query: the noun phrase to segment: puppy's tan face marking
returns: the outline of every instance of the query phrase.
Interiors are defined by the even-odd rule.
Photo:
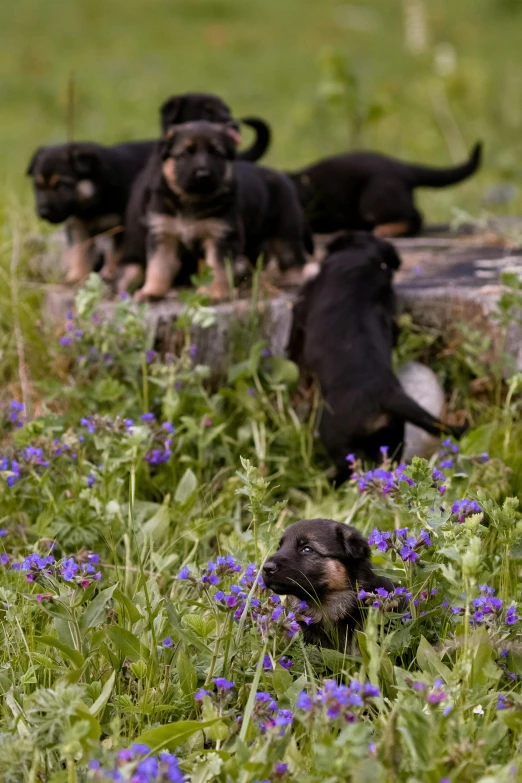
[[[163,175],[167,183],[171,189],[175,191],[177,190],[176,173],[176,167],[175,160],[171,157],[163,162],[162,167]]]
[[[403,236],[411,231],[411,225],[405,221],[401,222],[397,222],[378,225],[373,231],[374,235],[380,238],[391,238]]]
[[[349,581],[347,577],[346,569],[340,561],[333,558],[325,559],[324,568],[326,580],[329,590],[335,592],[345,590],[349,585]]]

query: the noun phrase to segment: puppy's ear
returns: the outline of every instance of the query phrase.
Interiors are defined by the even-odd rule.
[[[44,147],[38,147],[34,153],[28,165],[26,172],[26,176],[33,176],[37,160],[40,154],[43,151]]]
[[[75,146],[73,145],[70,152],[71,161],[74,169],[77,174],[82,177],[89,178],[93,177],[101,170],[103,163],[99,151],[92,147]]]
[[[386,265],[390,269],[395,270],[399,269],[401,264],[401,260],[393,244],[385,240],[381,240],[380,242],[382,253],[381,252],[382,260]]]
[[[184,100],[182,96],[173,96],[163,103],[160,109],[160,115],[161,127],[163,135],[166,135],[170,127],[178,123],[180,119],[182,112]]]
[[[349,525],[340,524],[338,528],[338,533],[341,537],[343,546],[346,556],[354,560],[370,560],[371,551],[366,538],[355,528]]]
[[[326,249],[328,254],[332,254],[340,251],[352,246],[355,240],[355,236],[354,232],[346,231],[342,231],[337,233],[327,242]]]
[[[159,148],[160,157],[162,161],[165,161],[170,155],[172,147],[173,141],[176,135],[176,128],[171,128],[168,133],[165,137],[160,143]]]

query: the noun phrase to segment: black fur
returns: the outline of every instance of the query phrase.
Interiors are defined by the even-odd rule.
[[[457,183],[469,177],[478,169],[481,159],[481,144],[476,144],[468,161],[461,165],[451,168],[434,168],[402,162],[378,153],[366,152],[355,152],[327,158],[303,169],[289,174],[296,187],[300,201],[313,233],[329,233],[341,230],[377,230],[382,227],[382,236],[416,235],[422,227],[422,215],[415,206],[414,191],[417,187],[443,187]]]
[[[224,258],[246,257],[253,265],[261,253],[270,252],[277,258],[281,268],[304,265],[305,261],[303,246],[307,235],[304,218],[292,185],[284,175],[243,161],[235,161],[236,144],[228,126],[202,121],[177,126],[163,143],[161,152],[162,162],[155,174],[157,184],[152,188],[147,213],[148,224],[147,279],[140,296],[160,296],[165,295],[149,281],[157,275],[158,257],[166,258],[166,246],[174,237],[176,245],[200,253],[205,250],[207,261],[222,281],[210,292],[217,298],[225,295],[221,269]]]
[[[68,221],[69,244],[73,246],[81,235],[83,243],[105,232],[110,231],[114,244],[113,252],[117,252],[123,244],[123,222],[132,183],[148,159],[155,145],[154,141],[146,141],[105,146],[89,142],[79,142],[43,147],[35,150],[26,172],[33,180],[37,212],[41,218],[55,224]],[[85,252],[92,251],[94,243]]]
[[[289,350],[290,357],[302,367],[317,376],[324,400],[324,407],[319,428],[320,437],[336,467],[338,484],[351,475],[345,457],[350,453],[373,462],[381,461],[380,446],[388,446],[390,455],[399,460],[403,444],[405,422],[409,422],[435,435],[449,432],[458,437],[464,429],[443,424],[405,394],[392,369],[392,351],[394,336],[395,299],[392,286],[393,272],[400,266],[400,260],[392,244],[361,231],[339,236],[330,244],[328,254],[317,277],[306,284],[295,307]]]
[[[365,538],[354,527],[327,519],[301,520],[288,527],[281,539],[277,551],[265,561],[262,574],[265,585],[278,594],[292,596],[288,606],[296,611],[297,615],[312,617],[312,623],[300,622],[306,642],[349,651],[354,630],[361,624],[362,615],[357,595],[359,589],[372,591],[379,586],[391,591],[394,585],[387,578],[379,576],[372,570],[370,548]],[[298,612],[300,601],[307,601],[308,609]]]
[[[202,120],[228,125],[238,133],[240,123],[250,126],[256,131],[256,138],[251,147],[237,152],[237,160],[256,161],[265,153],[270,143],[270,130],[263,120],[253,117],[244,118],[239,121],[234,120],[227,104],[219,96],[203,93],[188,93],[169,98],[160,108],[161,128],[162,136],[166,137],[178,124]],[[144,264],[146,256],[146,232],[145,218],[153,192],[158,183],[158,171],[161,165],[162,145],[159,141],[133,187],[126,216],[126,238],[122,264]]]

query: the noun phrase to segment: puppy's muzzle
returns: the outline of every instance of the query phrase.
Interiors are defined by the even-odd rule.
[[[197,169],[194,174],[196,180],[200,181],[204,181],[209,179],[211,177],[211,173],[209,169],[207,168],[202,168],[204,167]]]
[[[273,560],[269,559],[265,563],[263,567],[263,576],[268,577],[273,576],[276,572],[278,568],[277,564]]]

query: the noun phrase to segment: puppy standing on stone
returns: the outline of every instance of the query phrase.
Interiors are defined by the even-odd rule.
[[[201,121],[177,126],[163,143],[161,167],[157,173],[157,185],[152,190],[147,216],[148,228],[147,263],[145,285],[136,295],[139,300],[164,297],[181,269],[181,252],[189,250],[195,254],[201,251],[214,276],[209,292],[214,299],[221,299],[229,293],[224,264],[224,258],[246,257],[253,265],[261,253],[273,253],[282,269],[305,264],[304,246],[307,236],[304,219],[292,185],[284,175],[246,162],[235,161],[237,137],[233,127]]]
[[[336,483],[340,484],[349,477],[351,471],[346,461],[347,454],[376,463],[381,462],[380,446],[387,446],[391,457],[399,460],[403,449],[405,422],[409,422],[433,435],[448,433],[458,437],[464,429],[446,425],[419,406],[416,401],[405,393],[392,368],[392,350],[394,339],[395,298],[392,286],[393,272],[400,266],[400,260],[392,244],[367,233],[355,232],[335,237],[328,247],[328,254],[317,276],[306,283],[295,306],[289,349],[290,357],[302,367],[317,376],[324,401],[324,407],[319,428],[320,437],[336,467]]]
[[[177,125],[201,120],[226,125],[238,144],[240,143],[239,127],[241,123],[251,127],[257,134],[252,146],[237,152],[237,160],[256,161],[266,152],[270,142],[270,130],[263,120],[253,117],[244,117],[238,121],[234,120],[229,107],[222,99],[215,95],[203,93],[186,93],[169,98],[161,107],[160,112],[162,138],[168,138]],[[146,218],[153,192],[158,184],[158,172],[161,168],[163,147],[161,140],[156,145],[145,166],[133,185],[125,220],[125,244],[122,262],[125,267],[124,274],[119,287],[123,291],[142,276],[147,252],[147,227]]]
[[[277,594],[291,596],[287,607],[297,612],[301,601],[306,601],[308,607],[304,613],[312,618],[312,623],[308,624],[301,622],[305,642],[350,652],[354,631],[361,625],[362,615],[357,595],[361,588],[369,592],[381,587],[389,591],[395,588],[388,578],[378,576],[372,569],[370,548],[366,540],[354,527],[327,519],[301,520],[289,527],[282,537],[276,552],[265,561],[262,574],[265,584]]]
[[[148,159],[156,143],[152,141],[122,144],[108,147],[88,142],[79,142],[39,148],[32,157],[26,173],[32,177],[38,215],[52,224],[65,223],[68,244],[67,257],[67,281],[73,283],[81,280],[92,271],[98,254],[104,257],[102,276],[106,279],[113,279],[122,252],[124,215],[133,181]]]
[[[382,237],[391,237],[415,235],[422,229],[422,216],[415,206],[414,191],[417,187],[441,188],[458,183],[471,176],[479,168],[481,157],[481,144],[476,144],[468,161],[459,166],[448,168],[435,168],[402,162],[378,153],[366,152],[355,152],[331,157],[289,175],[295,186],[311,230],[315,233],[331,233],[342,230],[361,230],[372,231]]]

